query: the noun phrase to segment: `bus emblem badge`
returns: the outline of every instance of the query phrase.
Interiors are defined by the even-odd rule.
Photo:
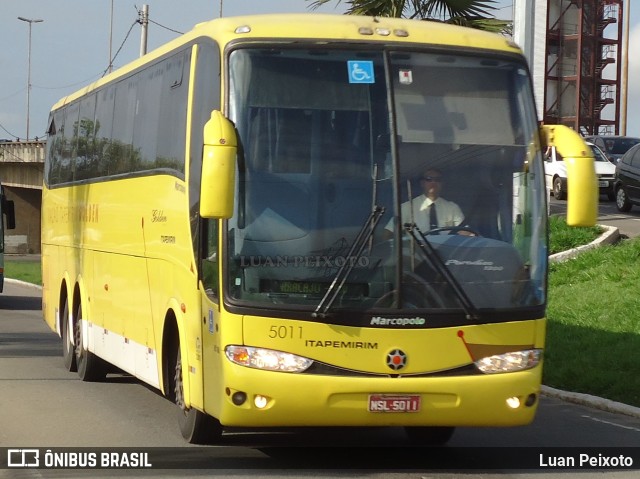
[[[405,353],[399,349],[395,349],[390,352],[387,356],[387,365],[392,369],[396,371],[402,369],[406,365],[407,357]]]

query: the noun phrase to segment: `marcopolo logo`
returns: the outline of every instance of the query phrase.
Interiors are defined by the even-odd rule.
[[[375,316],[371,318],[370,325],[389,326],[398,326],[419,325],[423,325],[426,323],[426,319],[422,317],[414,317],[410,318],[406,317],[387,317]]]

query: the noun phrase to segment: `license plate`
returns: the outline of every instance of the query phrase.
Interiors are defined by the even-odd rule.
[[[369,395],[368,408],[368,412],[387,412],[391,413],[396,412],[416,412],[420,411],[421,399],[419,395],[395,395],[374,394]]]
[[[607,187],[609,186],[609,182],[607,181],[600,181],[599,183],[599,187]]]

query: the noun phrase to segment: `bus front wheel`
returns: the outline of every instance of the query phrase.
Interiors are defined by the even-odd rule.
[[[210,444],[219,439],[222,433],[222,426],[215,418],[195,409],[186,406],[184,398],[184,384],[182,378],[182,364],[179,343],[176,354],[173,387],[175,402],[178,407],[178,422],[181,433],[185,440],[193,444]]]
[[[405,427],[405,431],[411,443],[416,445],[433,446],[440,446],[446,444],[451,438],[455,430],[455,427],[446,427],[439,426],[435,427]]]

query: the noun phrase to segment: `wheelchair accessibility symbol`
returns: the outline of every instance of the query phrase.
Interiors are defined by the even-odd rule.
[[[349,83],[371,84],[375,82],[373,67],[373,61],[347,61],[348,65]]]

